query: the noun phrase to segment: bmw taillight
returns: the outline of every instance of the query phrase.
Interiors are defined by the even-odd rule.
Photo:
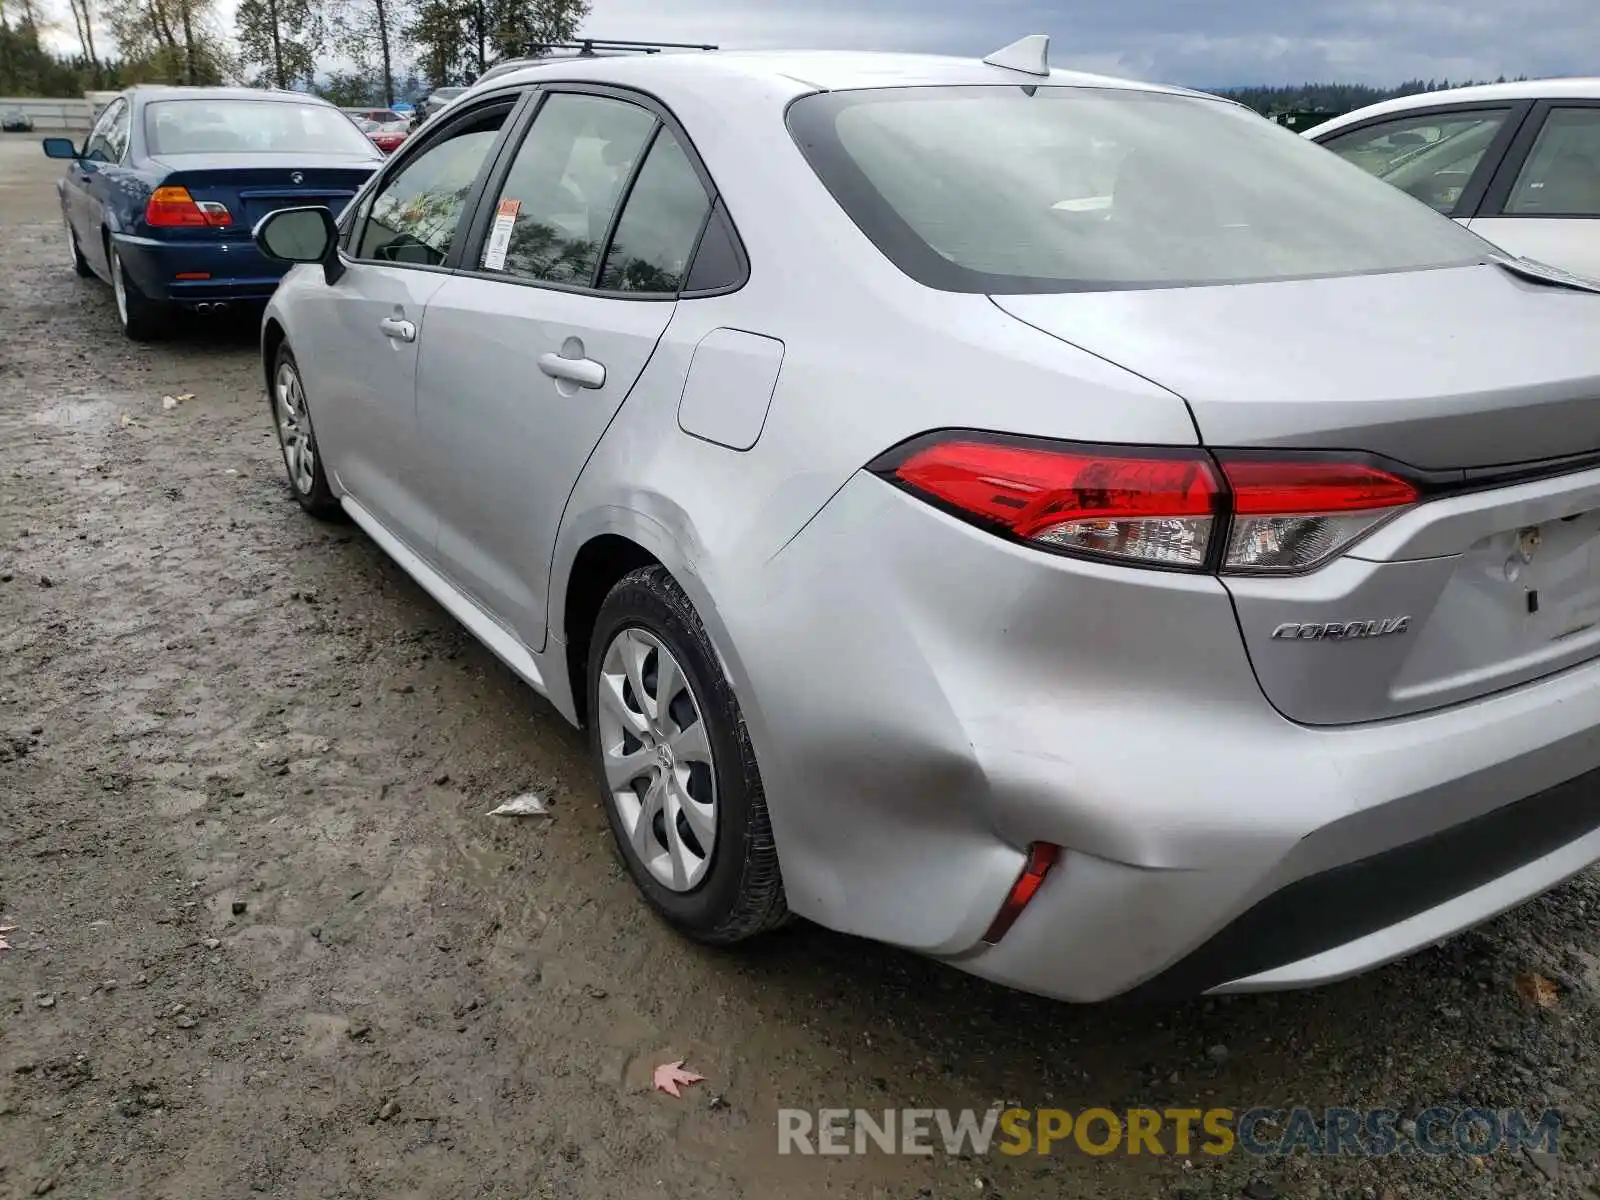
[[[231,214],[226,205],[215,201],[196,201],[184,186],[162,186],[154,190],[147,204],[145,220],[148,225],[156,227],[226,227],[232,224]]]
[[[1417,488],[1399,476],[1364,462],[1332,461],[1325,455],[1211,453],[1203,449],[1084,446],[986,434],[953,432],[919,438],[892,451],[872,465],[875,471],[945,511],[1015,540],[1059,553],[1171,570],[1264,574],[1294,574],[1321,565],[1419,497]]]

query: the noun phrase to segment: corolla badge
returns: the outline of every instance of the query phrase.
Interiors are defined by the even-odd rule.
[[[1412,618],[1406,615],[1382,619],[1321,623],[1285,623],[1278,626],[1271,635],[1273,640],[1304,640],[1311,641],[1368,639],[1406,633]]]
[[[295,171],[290,174],[290,183],[297,185],[302,184],[304,180],[303,172]]]

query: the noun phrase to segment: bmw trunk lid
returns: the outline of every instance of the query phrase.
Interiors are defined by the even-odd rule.
[[[1410,468],[1424,481],[1422,498],[1332,561],[1304,575],[1224,575],[1257,676],[1270,701],[1289,718],[1311,724],[1349,724],[1422,712],[1513,687],[1600,656],[1600,456],[1600,395],[1600,295],[1533,282],[1493,265],[1249,285],[993,297],[999,307],[1042,330],[1148,377],[1187,401],[1203,443],[1213,448],[1273,448],[1378,455]]]
[[[337,216],[382,162],[381,158],[365,159],[343,154],[301,154],[290,156],[269,153],[203,154],[165,154],[150,160],[168,173],[160,185],[185,187],[196,200],[225,203],[233,220],[227,231],[232,235],[248,238],[257,221],[279,207],[326,206]]]

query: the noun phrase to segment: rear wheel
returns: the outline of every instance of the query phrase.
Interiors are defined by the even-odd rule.
[[[788,912],[760,776],[740,709],[692,603],[664,566],[633,571],[614,587],[602,605],[591,642],[588,713],[592,752],[601,777],[609,823],[628,870],[650,904],[669,922],[697,940],[720,945],[740,941],[782,924]]]
[[[306,512],[320,519],[331,519],[341,514],[342,510],[327,481],[306,400],[304,385],[293,353],[286,343],[279,347],[275,361],[271,402],[275,426],[291,489],[297,501]]]
[[[82,254],[77,237],[70,220],[64,218],[65,227],[71,263],[76,274],[80,277],[87,278],[92,276],[93,272]]]
[[[128,274],[115,246],[108,237],[108,261],[119,321],[126,335],[134,341],[150,341],[158,339],[165,331],[169,315],[166,305],[146,296]]]

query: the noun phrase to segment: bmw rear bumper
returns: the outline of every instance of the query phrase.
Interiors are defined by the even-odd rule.
[[[182,305],[221,302],[264,302],[270,298],[288,265],[266,258],[249,239],[201,241],[167,241],[115,233],[114,242],[127,271],[142,292],[150,298]],[[182,276],[202,276],[206,278],[178,278]]]
[[[791,907],[829,926],[910,947],[1004,984],[1064,999],[1296,987],[1336,980],[1399,957],[1523,902],[1600,860],[1600,667],[1599,663],[1427,715],[1356,726],[1313,728],[1289,722],[1268,704],[1252,673],[1229,597],[1216,579],[1083,563],[1004,543],[863,473],[847,485],[732,606],[718,603],[749,684],[741,693],[761,763]],[[1061,860],[999,945],[981,941],[1036,840],[1063,847]]]

